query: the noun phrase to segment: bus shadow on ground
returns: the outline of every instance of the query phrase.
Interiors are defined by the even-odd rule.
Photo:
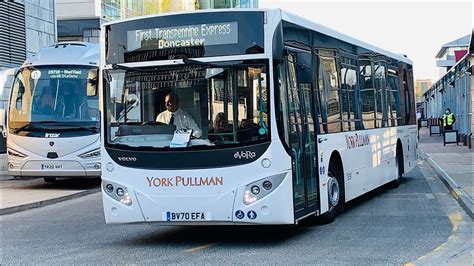
[[[249,245],[266,246],[273,246],[284,243],[288,241],[296,239],[310,230],[325,230],[337,227],[338,219],[357,211],[381,197],[399,193],[409,193],[417,191],[413,187],[425,186],[429,189],[428,185],[424,179],[416,178],[416,172],[420,169],[416,168],[404,176],[404,179],[398,188],[393,189],[386,185],[382,186],[347,203],[345,209],[333,223],[325,223],[321,219],[313,218],[309,218],[302,221],[297,225],[283,225],[279,226],[271,225],[241,226],[175,226],[171,227],[161,226],[155,226],[161,229],[156,231],[151,234],[137,236],[133,239],[129,239],[124,245],[137,246],[135,245],[148,246],[158,246],[162,245],[179,247],[184,244],[195,245],[206,243],[214,243],[218,242],[220,246],[224,245],[241,246]]]
[[[289,225],[282,225],[277,226],[273,225],[261,226],[231,226],[179,226],[164,232],[160,230],[150,235],[138,237],[131,241],[127,241],[124,245],[137,246],[135,245],[152,246],[158,246],[163,245],[168,247],[171,246],[182,247],[183,244],[190,245],[201,245],[204,243],[219,243],[220,246],[225,245],[239,246],[244,245],[273,246],[290,240],[305,232],[308,228]]]

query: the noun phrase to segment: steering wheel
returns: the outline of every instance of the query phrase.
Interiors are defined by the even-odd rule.
[[[167,124],[162,122],[156,121],[146,121],[141,124],[142,125],[167,125]]]

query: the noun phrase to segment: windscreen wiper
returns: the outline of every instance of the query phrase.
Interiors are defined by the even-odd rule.
[[[46,129],[42,127],[38,127],[31,123],[28,123],[20,127],[13,129],[13,133],[17,134],[18,133],[24,131],[37,131],[44,130]]]
[[[61,128],[62,131],[86,131],[97,132],[101,129],[99,127],[95,127],[77,126],[72,126],[74,127],[69,127]]]

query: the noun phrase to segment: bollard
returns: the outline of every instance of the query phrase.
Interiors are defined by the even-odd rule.
[[[468,137],[468,146],[470,150],[472,147],[472,133],[470,133]]]

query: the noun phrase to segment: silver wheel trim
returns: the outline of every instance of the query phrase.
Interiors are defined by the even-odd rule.
[[[340,190],[338,182],[336,178],[334,177],[330,177],[328,181],[328,191],[329,207],[329,211],[332,211],[333,208],[338,205],[339,200],[340,196]]]

